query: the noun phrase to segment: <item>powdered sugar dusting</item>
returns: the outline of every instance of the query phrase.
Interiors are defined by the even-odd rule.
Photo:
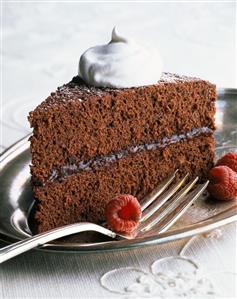
[[[107,95],[116,94],[124,90],[128,90],[132,93],[135,92],[135,89],[143,89],[149,86],[144,86],[128,88],[116,88],[100,87],[88,86],[79,76],[75,76],[69,83],[65,84],[60,87],[54,92],[43,102],[34,110],[48,110],[52,106],[60,104],[66,104],[70,102],[81,102],[85,101],[94,97],[106,97]],[[203,81],[203,80],[197,78],[180,75],[166,72],[167,73],[162,73],[160,80],[153,86],[162,85],[168,83],[175,83],[173,84],[179,83]]]
[[[200,80],[198,81],[202,80],[201,79],[193,77],[189,77],[184,75],[175,74],[171,73],[163,73],[161,78],[159,82],[169,83],[184,82],[188,82]]]

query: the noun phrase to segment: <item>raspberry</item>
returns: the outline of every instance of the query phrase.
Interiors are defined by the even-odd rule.
[[[232,152],[228,153],[218,160],[216,164],[217,165],[219,166],[220,165],[228,166],[230,168],[234,171],[237,172],[237,153],[230,153]]]
[[[212,168],[209,173],[209,178],[210,182],[208,186],[208,190],[211,195],[217,199],[222,200],[228,200],[237,199],[237,173],[227,166],[217,166],[213,168]]]
[[[141,208],[139,203],[137,199],[131,195],[119,195],[113,199],[107,204],[106,209],[106,220],[108,224],[114,231],[119,232],[130,233],[135,230],[135,229],[138,225],[141,217]]]

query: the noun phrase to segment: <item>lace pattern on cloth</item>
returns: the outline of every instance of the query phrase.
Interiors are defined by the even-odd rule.
[[[186,251],[192,244],[195,240],[201,237],[213,239],[219,238],[222,234],[220,228],[203,235],[196,235],[187,241],[177,256],[170,256],[161,258],[154,261],[150,266],[150,271],[146,272],[139,268],[133,267],[127,267],[114,269],[107,272],[100,278],[100,283],[102,287],[113,294],[117,294],[118,298],[215,298],[220,296],[213,281],[211,274],[205,273],[200,265],[192,258],[185,256]],[[236,275],[236,273],[223,273],[221,274]],[[213,273],[217,275],[222,273]]]

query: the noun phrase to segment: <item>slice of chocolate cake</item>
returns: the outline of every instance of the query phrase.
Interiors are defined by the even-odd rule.
[[[33,190],[36,201],[36,211],[35,216],[38,232],[44,231],[67,224],[82,221],[100,222],[104,220],[104,209],[109,200],[119,194],[131,194],[140,199],[151,190],[170,173],[179,168],[181,176],[189,172],[193,176],[205,177],[209,168],[213,166],[214,150],[214,139],[213,135],[216,93],[215,85],[203,80],[164,73],[157,84],[140,87],[124,88],[104,88],[88,86],[77,76],[71,82],[59,88],[30,114],[29,120],[33,129],[31,140],[32,166],[31,166]]]

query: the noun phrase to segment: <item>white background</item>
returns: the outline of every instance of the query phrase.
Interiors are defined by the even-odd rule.
[[[218,87],[237,87],[235,70],[236,62],[236,3],[214,1],[193,3],[182,2],[150,3],[146,2],[142,3],[107,3],[71,3],[67,2],[49,3],[45,1],[37,2],[14,2],[8,1],[3,3],[3,32],[2,67],[3,83],[3,138],[2,145],[7,146],[26,134],[29,130],[27,119],[28,112],[44,99],[58,86],[69,81],[77,72],[79,58],[82,52],[91,46],[109,42],[113,26],[117,25],[120,32],[139,41],[159,48],[163,58],[165,71],[197,76],[217,84]],[[11,129],[18,129],[18,134],[11,135]]]

